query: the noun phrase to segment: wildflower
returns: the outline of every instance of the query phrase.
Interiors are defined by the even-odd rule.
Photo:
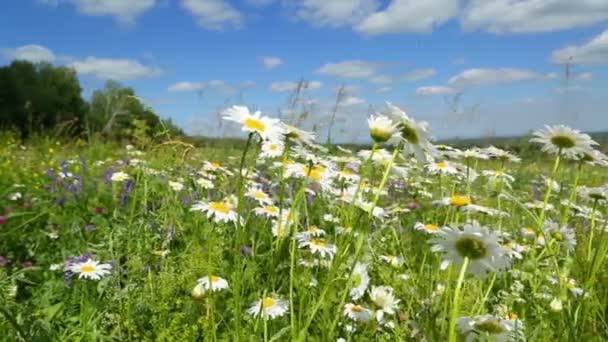
[[[222,289],[227,289],[229,287],[228,282],[224,279],[220,277],[212,275],[208,275],[210,276],[203,277],[197,280],[198,285],[200,285],[206,290],[210,290],[214,292],[224,290]]]
[[[608,186],[605,185],[600,187],[582,187],[578,189],[579,195],[584,200],[591,202],[595,202],[599,204],[604,204],[608,203]]]
[[[351,303],[344,304],[344,315],[349,318],[355,321],[363,322],[367,322],[371,319],[373,314],[371,310],[363,307],[363,306]]]
[[[314,133],[305,131],[293,126],[286,124],[281,124],[284,131],[285,136],[290,140],[300,144],[310,145],[314,145],[315,136]]]
[[[288,301],[279,298],[275,296],[268,296],[257,301],[252,304],[248,311],[249,314],[255,317],[261,316],[264,320],[273,319],[280,317],[286,314],[288,310]]]
[[[351,277],[351,282],[353,286],[349,293],[350,297],[354,300],[357,300],[363,296],[369,284],[370,280],[367,270],[368,265],[367,264],[359,262],[355,264]]]
[[[388,111],[387,114],[396,124],[400,134],[395,134],[392,140],[401,141],[405,141],[404,155],[415,154],[418,160],[426,160],[425,152],[428,152],[433,148],[429,140],[427,128],[428,124],[425,122],[417,122],[399,108],[387,102]]]
[[[385,313],[391,315],[395,314],[395,310],[396,310],[400,301],[396,299],[393,292],[393,288],[387,286],[383,286],[375,287],[375,286],[371,288],[370,295],[370,299],[380,308],[376,312],[376,317],[378,321],[382,322]]]
[[[327,240],[319,238],[312,239],[305,239],[299,242],[299,248],[305,247],[309,248],[313,254],[318,254],[322,257],[327,257],[331,259],[336,255],[337,249],[336,245],[329,243]]]
[[[497,317],[492,315],[480,315],[482,316],[468,317],[462,317],[458,320],[457,325],[458,329],[461,334],[466,336],[466,341],[474,341],[480,338],[485,340],[486,338],[493,341],[520,341],[524,336],[524,326],[522,321],[516,318],[512,319],[508,318]]]
[[[86,278],[94,280],[98,280],[110,273],[111,265],[107,264],[100,264],[99,262],[90,258],[83,262],[77,262],[69,264],[68,271],[79,275],[79,279],[82,278]]]
[[[397,128],[396,124],[387,117],[383,115],[372,115],[368,120],[368,126],[370,131],[370,135],[376,143],[382,143],[387,141],[397,132]]]
[[[112,173],[111,177],[111,181],[116,182],[123,182],[128,180],[131,178],[127,173],[120,171],[118,172],[116,172]]]
[[[450,197],[446,197],[438,201],[435,201],[434,204],[437,204],[446,206],[450,206],[458,208],[461,208],[472,204],[472,200],[471,197],[463,195],[453,195]]]
[[[199,202],[195,204],[191,207],[190,211],[199,211],[206,212],[208,218],[214,218],[215,222],[235,222],[239,217],[235,210],[235,206],[231,203],[227,201],[214,201],[210,202]]]
[[[429,173],[433,175],[441,174],[444,175],[458,175],[459,173],[458,169],[449,162],[448,161],[444,161],[442,162],[434,162],[427,165],[426,167]]]
[[[175,191],[178,192],[183,190],[184,189],[184,185],[183,184],[179,182],[169,181],[168,183],[170,188]]]
[[[447,227],[443,227],[436,237],[430,241],[433,245],[432,250],[446,252],[440,268],[445,269],[449,264],[454,263],[458,265],[462,264],[465,258],[469,258],[469,264],[468,271],[478,276],[482,276],[489,271],[496,271],[507,268],[510,264],[510,260],[507,252],[499,243],[499,237],[497,234],[490,232],[488,228],[474,224],[465,224],[463,230],[454,229]]]
[[[23,197],[21,193],[19,192],[14,192],[16,193],[11,193],[8,197],[8,199],[12,201],[16,201],[22,198]]]
[[[258,215],[269,217],[278,217],[280,212],[279,208],[273,205],[265,205],[267,206],[259,207],[254,208],[254,212]]]
[[[380,258],[382,260],[394,267],[399,267],[403,265],[405,261],[403,257],[397,256],[393,256],[391,255],[387,256],[381,255]]]
[[[426,224],[419,222],[417,222],[414,226],[415,229],[421,231],[423,231],[430,234],[435,234],[439,232],[440,228],[438,225],[432,224]]]
[[[214,184],[211,180],[204,178],[197,178],[195,182],[202,188],[205,189],[212,189],[214,188]]]
[[[262,189],[251,187],[246,194],[248,197],[258,201],[261,205],[268,204],[272,204],[272,200],[268,194],[261,190]]]
[[[278,141],[283,133],[284,131],[280,124],[280,120],[263,116],[261,116],[261,111],[256,111],[255,113],[251,114],[248,108],[244,106],[233,106],[223,112],[223,119],[236,122],[243,125],[242,130],[246,132],[254,132],[260,135],[262,139],[267,140]]]
[[[284,150],[284,144],[281,142],[277,141],[267,140],[262,143],[260,158],[274,158],[278,157],[282,155]]]
[[[566,226],[560,227],[558,223],[553,221],[546,221],[544,226],[543,231],[545,237],[550,237],[556,241],[561,245],[568,251],[573,251],[577,243],[575,234],[574,229],[570,228]]]
[[[497,148],[493,146],[489,146],[482,151],[492,158],[500,160],[502,162],[506,162],[506,161],[514,163],[518,163],[521,162],[521,158],[520,158],[513,154],[507,151]]]
[[[591,150],[593,145],[597,145],[597,142],[593,141],[590,136],[577,130],[575,130],[563,125],[558,125],[554,126],[545,126],[545,129],[538,130],[533,133],[534,137],[529,141],[542,144],[541,151],[553,154],[559,154],[569,159],[575,159],[580,157],[580,155]]]
[[[497,169],[499,170],[486,170],[482,171],[482,174],[490,180],[490,182],[494,183],[501,182],[504,184],[510,185],[510,183],[514,181],[514,177],[506,173],[501,169]]]

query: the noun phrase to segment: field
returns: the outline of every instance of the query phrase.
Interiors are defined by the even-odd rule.
[[[513,153],[494,148],[460,149],[435,145],[433,161],[405,155],[402,148],[420,143],[399,126],[406,139],[394,145],[379,143],[367,150],[355,151],[314,145],[301,134],[287,134],[283,152],[275,153],[255,130],[250,130],[246,145],[198,148],[178,140],[143,147],[97,141],[80,142],[40,138],[22,144],[8,135],[0,141],[0,341],[99,341],[103,340],[208,341],[427,341],[464,340],[596,341],[608,339],[608,276],[606,272],[608,196],[608,173],[600,160],[571,158],[564,143],[557,153],[529,152],[520,159]]]

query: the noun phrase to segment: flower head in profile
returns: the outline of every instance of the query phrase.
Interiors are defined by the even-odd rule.
[[[208,218],[213,218],[215,222],[235,222],[239,217],[235,210],[235,205],[229,201],[225,200],[221,201],[199,202],[191,207],[190,211],[198,211],[205,212]]]
[[[546,125],[544,129],[538,130],[533,133],[534,137],[529,141],[541,144],[542,151],[552,154],[560,154],[569,159],[577,159],[592,150],[592,147],[598,143],[593,141],[589,135],[563,125],[549,126]]]
[[[116,182],[123,182],[132,178],[126,173],[121,171],[117,172],[112,173],[111,177],[111,181]]]
[[[372,311],[360,305],[352,303],[348,303],[344,305],[344,315],[350,319],[356,321],[362,322],[366,322],[370,321],[373,315]]]
[[[201,296],[205,294],[209,290],[213,292],[220,291],[229,287],[228,282],[224,279],[218,276],[213,275],[209,275],[201,278],[197,280],[197,286],[193,289],[192,294],[194,297],[198,297],[197,294]]]
[[[440,226],[436,225],[437,224],[417,222],[414,226],[415,229],[421,231],[425,232],[429,234],[437,234],[440,230]]]
[[[368,120],[368,126],[370,131],[370,135],[376,143],[382,143],[388,141],[397,131],[397,126],[391,119],[386,116],[382,115],[372,115]]]
[[[305,247],[309,248],[313,254],[318,254],[322,257],[326,257],[332,259],[335,255],[337,251],[337,247],[333,244],[322,238],[314,238],[313,237],[302,239],[299,243],[299,248]]]
[[[428,123],[424,122],[418,122],[409,116],[401,109],[387,102],[387,115],[397,126],[399,134],[395,134],[391,140],[391,142],[397,143],[400,141],[405,141],[404,152],[405,155],[414,154],[418,160],[426,160],[427,158],[425,153],[430,153],[432,150],[432,144],[430,143],[428,129]]]
[[[283,154],[284,150],[284,146],[283,142],[276,140],[267,140],[262,143],[260,158],[274,158],[279,157]]]
[[[498,234],[492,232],[486,227],[474,223],[464,225],[463,230],[454,229],[449,227],[443,227],[435,237],[429,241],[433,244],[432,250],[444,252],[442,267],[444,270],[451,263],[462,265],[466,257],[469,261],[468,272],[472,273],[479,276],[483,276],[490,271],[497,271],[505,269],[510,266],[510,261],[507,250],[500,245]]]
[[[514,315],[504,318],[486,314],[473,317],[462,317],[458,320],[457,325],[459,333],[465,337],[465,341],[491,340],[492,341],[519,341],[524,339],[524,323]]]
[[[398,307],[400,300],[396,299],[393,288],[386,286],[372,286],[370,293],[370,299],[377,305],[378,309],[376,312],[376,317],[379,321],[383,321],[384,314],[393,315],[396,311]]]
[[[260,111],[257,111],[252,114],[246,106],[233,106],[223,111],[223,118],[226,120],[233,121],[242,124],[242,130],[246,132],[254,132],[260,135],[261,138],[265,140],[276,140],[280,141],[284,131],[281,125],[280,120],[263,116],[262,116]]]
[[[82,262],[75,262],[68,264],[67,270],[73,273],[78,275],[79,278],[83,278],[95,280],[99,280],[106,275],[111,273],[112,266],[108,264],[102,264],[90,258],[89,257],[86,261]]]
[[[255,317],[260,317],[265,320],[274,319],[283,316],[288,312],[289,302],[276,296],[268,296],[256,301],[252,304],[248,310],[249,314]]]

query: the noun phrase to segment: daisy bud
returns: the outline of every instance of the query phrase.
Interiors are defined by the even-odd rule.
[[[393,135],[397,130],[396,126],[388,117],[381,115],[376,116],[372,115],[368,120],[368,124],[370,131],[370,135],[376,143],[382,143],[388,141]]]
[[[191,296],[195,299],[197,300],[201,300],[205,295],[205,289],[203,284],[198,283],[193,289],[191,292]]]

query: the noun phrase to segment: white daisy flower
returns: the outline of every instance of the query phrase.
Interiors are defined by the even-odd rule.
[[[370,280],[370,278],[367,270],[368,264],[359,262],[355,264],[351,277],[351,282],[353,286],[349,293],[350,297],[354,300],[360,299],[365,293],[368,287]]]
[[[598,187],[580,187],[578,190],[579,196],[583,199],[589,202],[595,202],[598,204],[608,204],[608,185]]]
[[[288,312],[289,302],[278,297],[274,296],[269,296],[256,301],[255,301],[248,310],[248,313],[254,317],[260,317],[265,320],[272,319],[283,316]]]
[[[332,260],[337,251],[337,246],[328,242],[327,240],[320,238],[316,238],[312,239],[306,239],[299,242],[299,248],[305,247],[309,248],[313,254],[318,254],[323,258],[327,257]]]
[[[592,150],[592,146],[599,144],[592,140],[590,136],[577,130],[568,127],[563,125],[549,126],[545,125],[545,129],[538,130],[533,133],[534,137],[529,141],[541,144],[543,145],[541,149],[544,152],[552,154],[559,154],[569,159],[575,159],[580,158],[581,155]]]
[[[179,182],[169,181],[168,183],[170,188],[175,191],[178,192],[183,190],[184,189],[184,185],[183,184]]]
[[[441,162],[434,162],[427,165],[426,168],[428,170],[429,174],[435,175],[439,174],[446,175],[459,175],[459,170],[449,162],[447,161],[443,161]]]
[[[425,153],[429,153],[433,149],[428,137],[428,123],[424,122],[418,122],[411,118],[401,109],[387,102],[387,116],[391,118],[397,125],[399,133],[394,135],[390,142],[397,143],[404,140],[406,143],[404,149],[404,154],[407,155],[414,154],[418,160],[423,161],[427,159]]]
[[[256,187],[250,187],[246,194],[247,198],[248,197],[258,201],[261,205],[267,204],[271,204],[274,202],[273,201],[270,197],[270,196],[260,189]]]
[[[204,288],[202,289],[214,291],[212,292],[220,291],[229,287],[228,282],[224,279],[218,276],[212,275],[208,275],[210,276],[203,277],[197,280],[197,283],[203,287]]]
[[[215,186],[213,182],[211,180],[204,178],[200,177],[202,178],[197,178],[195,182],[202,188],[205,189],[213,189]]]
[[[548,220],[545,223],[543,230],[543,234],[545,238],[549,237],[553,239],[561,245],[568,251],[573,251],[575,248],[577,243],[574,229],[570,228],[566,226],[560,227],[558,223],[553,221]]]
[[[78,274],[79,279],[84,278],[95,280],[99,280],[106,275],[111,273],[112,266],[108,264],[100,264],[99,262],[89,258],[84,262],[80,262],[72,263],[68,266],[68,270],[73,273]]]
[[[352,303],[348,303],[344,305],[344,315],[350,319],[355,321],[362,322],[366,322],[370,321],[373,315],[372,311],[360,305]]]
[[[279,216],[280,210],[277,206],[271,205],[265,205],[267,206],[259,207],[254,208],[254,212],[258,215],[269,217],[277,217]]]
[[[120,171],[118,172],[116,172],[112,173],[111,177],[111,181],[116,182],[123,182],[130,179],[131,178],[127,173]]]
[[[462,317],[458,320],[457,325],[458,331],[465,336],[465,341],[489,340],[494,341],[518,341],[524,339],[524,325],[522,321],[516,318],[515,319],[498,317],[491,315],[480,315],[482,316],[468,317]]]
[[[368,126],[370,131],[370,135],[376,143],[382,143],[388,141],[397,131],[397,125],[390,119],[386,116],[382,115],[372,115],[368,120]]]
[[[271,140],[267,140],[262,143],[260,158],[274,158],[279,157],[283,154],[284,150],[284,145],[282,142]]]
[[[479,276],[483,276],[489,271],[496,271],[504,269],[510,266],[510,260],[508,256],[508,252],[499,244],[499,235],[490,231],[487,227],[480,226],[475,223],[464,225],[463,230],[454,229],[447,227],[443,227],[437,235],[429,241],[434,244],[431,250],[445,252],[441,268],[445,269],[449,264],[454,263],[461,266],[465,258],[469,258],[469,265],[467,271]]]
[[[398,267],[402,266],[405,262],[405,260],[403,257],[390,255],[386,256],[381,254],[380,259],[383,261],[394,267]]]
[[[376,317],[379,322],[383,322],[384,314],[394,315],[398,306],[399,300],[395,298],[393,288],[386,286],[372,286],[370,293],[370,298],[380,309],[376,311]]]
[[[492,158],[500,160],[502,162],[507,162],[517,163],[521,162],[521,158],[507,151],[497,148],[493,146],[490,146],[482,150],[484,152]]]
[[[299,144],[314,145],[315,135],[313,132],[308,132],[300,129],[294,126],[282,123],[282,126],[285,133],[284,133],[287,138]]]
[[[421,222],[416,222],[414,226],[415,230],[423,231],[430,234],[435,234],[439,232],[440,228],[438,225],[433,224],[429,223],[425,224]]]
[[[213,218],[215,222],[233,222],[238,221],[239,217],[235,210],[235,206],[231,203],[227,201],[212,201],[210,202],[199,202],[195,204],[191,207],[190,211],[198,211],[205,212],[208,218]]]
[[[279,119],[270,118],[265,116],[262,116],[260,111],[257,111],[251,114],[248,108],[244,106],[233,106],[227,109],[223,113],[223,118],[226,120],[233,121],[242,124],[242,130],[246,132],[254,132],[260,135],[261,138],[265,140],[280,141],[284,132],[284,130]]]
[[[313,237],[318,237],[325,236],[326,232],[322,229],[318,228],[317,226],[311,225],[306,231],[300,232],[296,234],[296,238],[300,241],[303,241],[309,239]]]

